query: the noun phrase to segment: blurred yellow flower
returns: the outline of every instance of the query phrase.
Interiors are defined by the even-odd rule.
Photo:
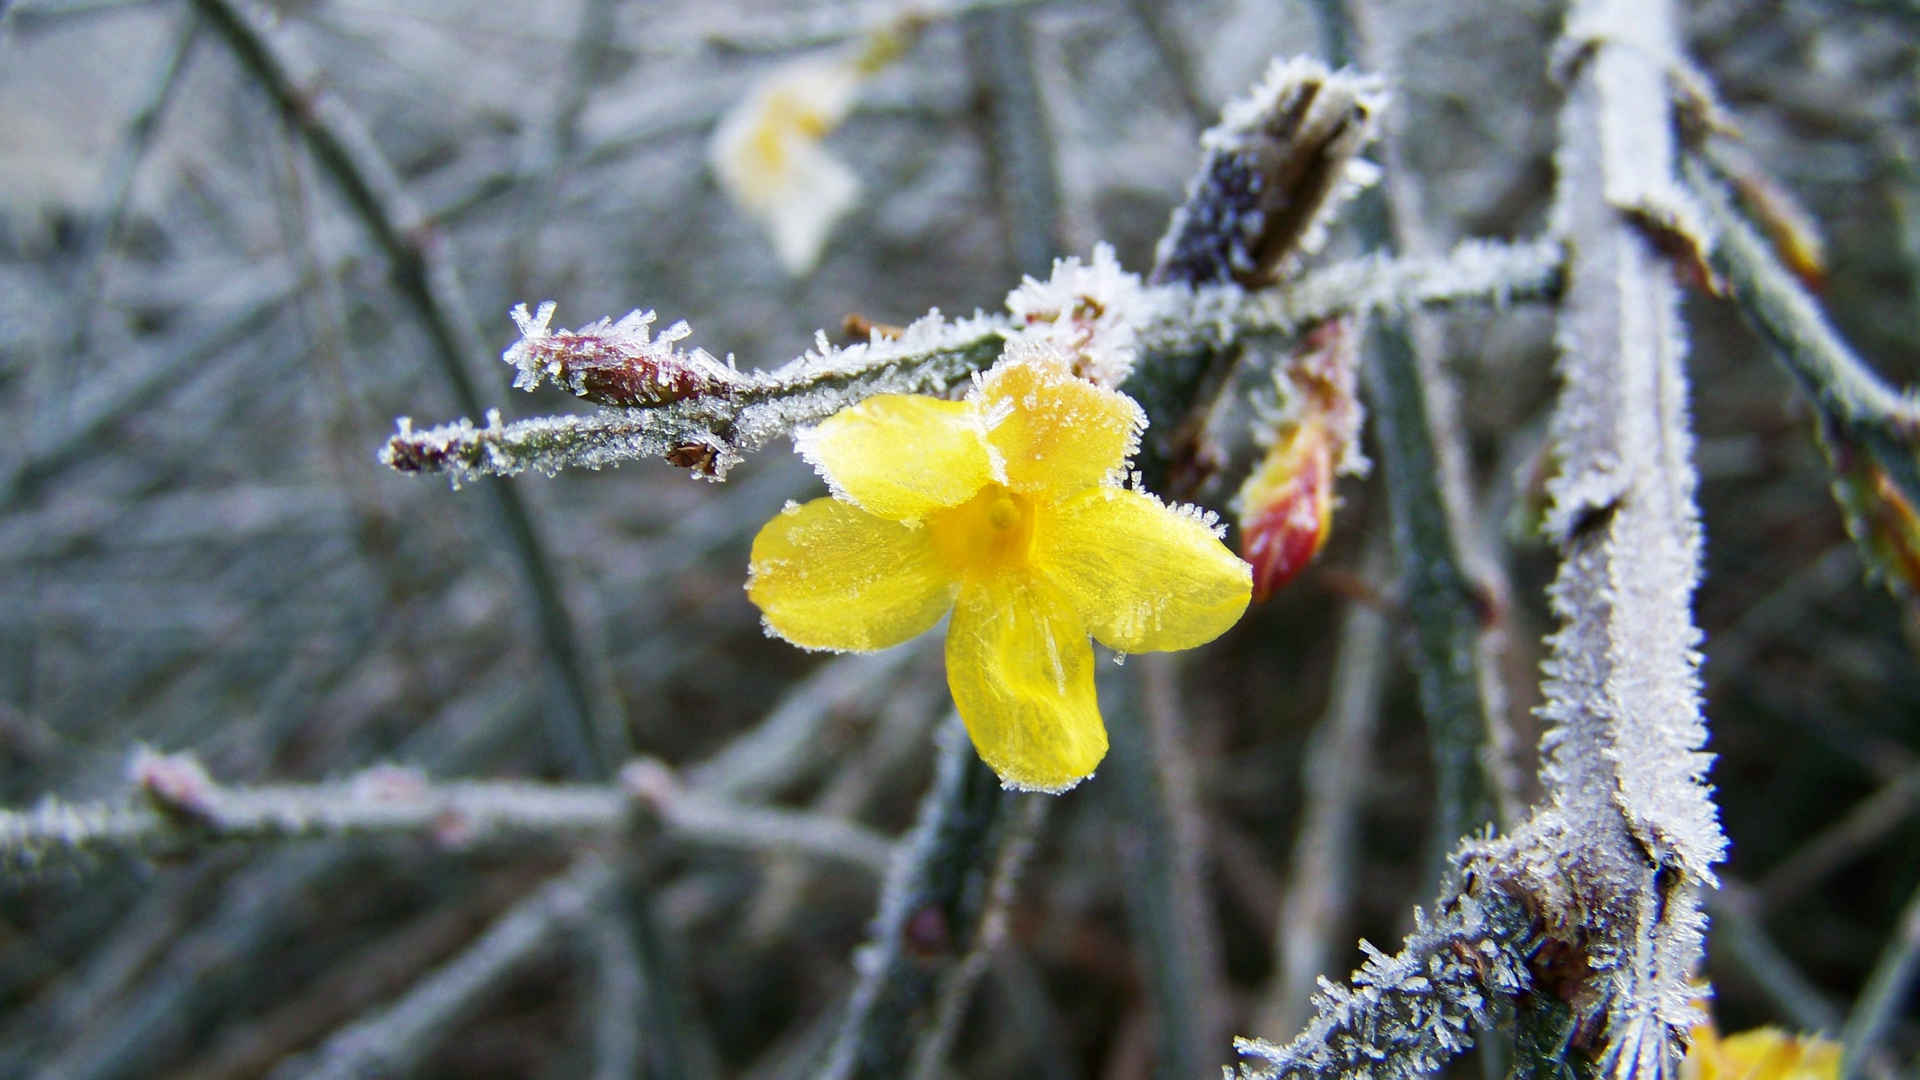
[[[1710,1022],[1692,1028],[1691,1043],[1681,1068],[1681,1080],[1838,1080],[1843,1049],[1839,1043],[1813,1036],[1794,1036],[1772,1027],[1759,1028],[1722,1037]]]
[[[1184,649],[1212,640],[1236,622],[1250,600],[1250,570],[1221,543],[1211,520],[1193,508],[1176,508],[1120,483],[1146,418],[1131,397],[1073,376],[1069,357],[1050,345],[1015,347],[959,401],[912,395],[878,395],[842,411],[796,438],[798,449],[827,477],[833,496],[786,507],[754,539],[747,590],[771,632],[802,647],[854,651],[885,649],[919,635],[952,611],[946,646],[947,682],[977,751],[1010,788],[1063,792],[1093,772],[1108,744],[1095,697],[1090,636],[1123,653]]]
[[[775,69],[723,117],[710,145],[710,158],[723,188],[735,203],[753,215],[769,233],[779,258],[790,274],[802,274],[816,263],[832,225],[855,203],[860,184],[850,169],[827,151],[821,140],[844,120],[865,73],[853,59],[804,60]]]

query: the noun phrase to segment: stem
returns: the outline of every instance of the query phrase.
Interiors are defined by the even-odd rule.
[[[246,0],[195,0],[197,8],[245,67],[275,99],[386,254],[401,293],[416,308],[434,342],[439,371],[461,408],[472,416],[483,413],[482,401],[465,365],[485,352],[478,339],[448,241],[436,233],[407,195],[402,182],[362,122],[337,95],[325,91],[316,71],[267,28],[262,13]],[[540,532],[517,490],[505,485],[489,485],[490,496],[509,547],[521,570],[564,707],[547,713],[554,746],[578,777],[605,778],[615,755],[627,751],[627,727],[622,708],[605,677],[605,662],[583,642],[562,596],[559,580]]]
[[[889,873],[849,1009],[821,1077],[825,1079],[897,1078],[905,1074],[940,989],[941,975],[966,956],[987,930],[993,907],[992,875],[1011,832],[1006,823],[1013,802],[1022,797],[1002,790],[994,773],[978,758],[957,718],[942,731],[936,781],[921,805],[918,825]]]
[[[1900,1017],[1907,1003],[1907,990],[1920,970],[1920,889],[1917,889],[1901,914],[1892,939],[1888,942],[1846,1022],[1841,1039],[1844,1049],[1840,1080],[1856,1080],[1874,1047]]]
[[[644,787],[488,781],[429,782],[414,770],[376,767],[344,782],[231,788],[213,783],[192,757],[141,754],[133,765],[144,801],[118,805],[44,800],[32,810],[0,810],[0,865],[30,870],[111,853],[172,855],[218,841],[283,842],[290,840],[397,834],[422,835],[460,846],[561,833],[617,833],[652,812],[666,831],[688,841],[753,851],[777,851],[818,857],[880,875],[889,863],[892,842],[859,825],[804,812],[750,806],[664,783],[646,783]]]
[[[339,1031],[309,1057],[284,1064],[272,1076],[310,1080],[344,1080],[377,1075],[406,1075],[489,990],[551,943],[560,932],[586,920],[616,888],[619,878],[599,857],[587,856],[496,921],[467,949],[420,982],[403,997],[379,1013]]]
[[[1207,846],[1191,756],[1163,655],[1137,657],[1124,669],[1103,671],[1100,697],[1106,704],[1110,745],[1100,789],[1112,809],[1114,846],[1132,934],[1143,952],[1147,995],[1154,1019],[1155,1049],[1154,1075],[1169,1079],[1197,1076],[1217,1066],[1218,1047],[1224,1034],[1219,933],[1205,893]]]

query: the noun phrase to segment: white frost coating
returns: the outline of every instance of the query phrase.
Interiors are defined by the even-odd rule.
[[[1389,99],[1383,79],[1346,70],[1332,71],[1316,58],[1304,57],[1273,60],[1259,86],[1224,109],[1221,121],[1201,135],[1206,160],[1195,175],[1156,251],[1156,280],[1199,284],[1233,280],[1252,285],[1291,277],[1304,257],[1321,249],[1328,224],[1339,207],[1378,178],[1378,168],[1355,157],[1377,135],[1377,119]],[[1289,185],[1285,191],[1268,189],[1277,179]]]
[[[1110,244],[1096,244],[1089,263],[1083,265],[1076,256],[1055,260],[1050,278],[1043,282],[1029,276],[1007,296],[1006,305],[1023,336],[1042,336],[1072,356],[1075,373],[1107,387],[1118,387],[1131,373],[1138,354],[1136,327],[1145,323],[1147,312],[1141,279],[1121,267]]]
[[[685,395],[692,387],[724,387],[741,381],[730,356],[724,364],[700,347],[686,353],[673,347],[693,333],[685,320],[678,320],[654,337],[648,331],[657,318],[655,312],[635,309],[616,321],[607,316],[574,330],[551,330],[556,303],[548,299],[531,315],[523,302],[509,312],[522,337],[502,353],[502,360],[518,370],[512,386],[531,392],[547,377],[581,397],[589,394],[584,372],[589,367],[600,370],[619,369],[636,373],[636,382],[652,386],[638,391],[643,396],[663,400]]]
[[[1346,92],[1376,108],[1385,106],[1387,98],[1386,82],[1377,75],[1365,75],[1344,69],[1337,72],[1315,57],[1303,55],[1290,58],[1274,58],[1262,79],[1251,91],[1229,103],[1223,110],[1221,121],[1203,133],[1201,139],[1202,148],[1209,151],[1233,147],[1240,138],[1264,126],[1272,116],[1286,110],[1290,100],[1304,86],[1338,82]]]

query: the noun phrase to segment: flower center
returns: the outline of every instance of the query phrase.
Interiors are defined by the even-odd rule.
[[[935,549],[954,570],[964,574],[991,573],[1025,564],[1033,537],[1033,502],[999,484],[988,484],[968,502],[932,515],[926,521]]]

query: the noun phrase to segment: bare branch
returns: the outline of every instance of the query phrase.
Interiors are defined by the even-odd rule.
[[[546,306],[538,314],[517,316],[533,334],[508,349],[505,358],[522,372],[515,385],[532,386],[541,376],[554,378],[584,398],[626,406],[593,413],[505,422],[492,411],[479,426],[468,419],[417,431],[406,417],[379,457],[399,472],[447,474],[457,485],[482,476],[607,467],[638,459],[661,458],[709,479],[720,479],[747,454],[875,393],[945,393],[997,359],[1016,324],[1004,318],[979,316],[950,321],[933,311],[897,336],[836,349],[821,335],[815,349],[771,372],[738,372],[701,351],[683,352],[670,347],[684,336],[679,324],[654,340],[642,341],[651,313],[557,333],[548,330]],[[1195,350],[1222,350],[1245,338],[1293,332],[1347,311],[1395,316],[1420,308],[1509,303],[1552,297],[1560,287],[1561,248],[1551,241],[1511,245],[1479,241],[1461,244],[1445,256],[1397,260],[1379,255],[1341,264],[1263,292],[1247,293],[1233,285],[1167,285],[1138,289],[1124,311],[1111,312],[1139,344],[1138,370],[1177,371]]]
[[[1871,1059],[1876,1045],[1900,1016],[1910,987],[1920,973],[1920,889],[1916,889],[1900,915],[1894,931],[1845,1024],[1841,1039],[1845,1049],[1841,1072],[1842,1080],[1854,1080],[1861,1075],[1863,1063]]]
[[[940,993],[942,975],[969,956],[977,943],[992,937],[996,904],[1004,902],[1006,886],[992,886],[996,867],[1015,831],[1008,826],[1013,802],[1041,798],[1002,790],[997,777],[976,755],[956,717],[942,730],[936,780],[921,806],[915,832],[888,874],[871,940],[859,966],[860,978],[821,1078],[895,1078],[905,1074]]]
[[[491,925],[475,943],[425,979],[390,1007],[336,1033],[309,1057],[285,1063],[272,1074],[275,1078],[301,1077],[310,1080],[346,1080],[373,1075],[404,1075],[503,977],[545,948],[560,931],[586,921],[618,884],[616,872],[597,856],[586,856]]]
[[[1829,324],[1815,301],[1735,209],[1702,162],[1693,160],[1687,172],[1714,231],[1713,264],[1725,277],[1732,297],[1745,317],[1792,375],[1820,416],[1823,441],[1836,474],[1834,493],[1846,515],[1848,527],[1869,566],[1900,592],[1920,588],[1915,511],[1920,505],[1920,401],[1886,384],[1846,343]],[[1892,489],[1881,489],[1882,479],[1891,480]]]
[[[141,800],[120,805],[67,803],[49,798],[30,811],[0,810],[0,864],[31,871],[61,861],[112,853],[173,854],[215,841],[276,841],[386,834],[412,834],[455,847],[497,842],[518,837],[614,833],[654,814],[670,833],[690,841],[747,850],[804,853],[881,874],[889,863],[891,842],[852,823],[797,812],[748,806],[678,787],[663,766],[639,762],[623,771],[622,785],[548,784],[512,781],[429,782],[419,771],[396,767],[374,767],[344,781],[323,784],[232,787],[216,784],[192,756],[137,753],[131,770]]]

